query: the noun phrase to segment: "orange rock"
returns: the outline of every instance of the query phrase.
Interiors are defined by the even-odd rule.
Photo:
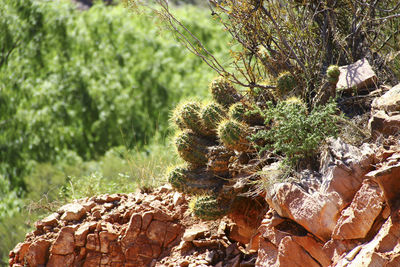
[[[155,242],[160,245],[162,245],[164,242],[165,237],[167,229],[167,223],[161,221],[155,220],[153,220],[150,224],[146,232],[147,237],[151,240]]]
[[[46,267],[52,267],[69,266],[73,266],[74,258],[74,254],[62,255],[60,255],[52,254],[49,259],[48,263],[47,263]]]
[[[100,251],[100,243],[99,236],[97,232],[90,234],[87,235],[86,248],[86,249],[98,252]]]
[[[25,257],[30,266],[36,266],[41,264],[45,264],[48,259],[49,255],[49,248],[51,244],[51,242],[47,240],[41,239],[34,241],[30,246],[25,256]]]
[[[65,255],[73,253],[75,245],[74,242],[74,228],[70,227],[63,227],[59,233],[57,238],[53,244],[50,250],[51,254],[54,254]]]
[[[142,223],[142,216],[139,214],[134,213],[131,217],[127,228],[126,231],[121,240],[122,246],[126,249],[133,245],[137,236],[139,235],[141,229]]]
[[[342,211],[341,215],[332,234],[332,239],[358,239],[365,238],[372,226],[376,218],[381,212],[383,205],[383,198],[381,190],[377,184],[369,180],[365,180],[362,186],[355,196],[350,206]]]

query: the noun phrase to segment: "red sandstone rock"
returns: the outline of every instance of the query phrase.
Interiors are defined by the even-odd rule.
[[[371,105],[372,109],[377,110],[382,110],[390,114],[392,112],[399,112],[400,110],[400,83],[389,90],[383,95],[374,99]]]
[[[367,174],[367,177],[373,180],[378,183],[383,192],[385,200],[388,204],[392,212],[393,220],[400,220],[400,216],[398,215],[398,211],[400,207],[400,199],[399,195],[400,189],[400,154],[395,153],[391,157],[387,158],[387,162],[378,168],[378,169]]]
[[[365,238],[376,218],[381,212],[383,205],[383,199],[382,192],[378,185],[365,179],[362,186],[355,196],[350,206],[342,211],[341,217],[340,217],[332,234],[332,238],[337,239],[356,239]]]
[[[73,266],[74,258],[74,254],[62,255],[52,254],[49,259],[48,263],[47,263],[46,267],[52,267],[69,266]]]
[[[162,245],[164,242],[165,237],[167,229],[167,224],[164,222],[156,220],[153,220],[150,224],[146,232],[147,237],[151,240],[160,245]]]
[[[376,87],[377,77],[375,73],[366,58],[359,60],[352,64],[340,67],[340,73],[339,80],[336,86],[339,90],[350,91],[354,89],[359,89],[365,87],[369,87],[373,86]]]
[[[86,214],[86,210],[81,204],[75,203],[71,203],[61,207],[58,211],[60,213],[62,213],[61,219],[66,221],[70,221],[79,220]]]
[[[74,228],[72,227],[63,227],[59,233],[57,238],[53,244],[50,250],[51,253],[54,254],[65,255],[73,253],[75,245],[74,238]]]
[[[206,232],[210,230],[206,224],[200,224],[202,223],[194,225],[193,226],[185,230],[184,234],[183,235],[182,240],[186,241],[190,241],[188,242],[195,240],[197,237],[204,236],[205,231]]]
[[[340,197],[336,193],[323,194],[316,192],[312,194],[309,194],[295,184],[284,183],[274,185],[274,187],[272,195],[267,196],[267,201],[270,206],[278,212],[280,216],[292,219],[313,234],[323,240],[329,240],[329,239],[339,217],[341,204]]]
[[[394,135],[398,133],[399,133],[400,127],[400,114],[389,115],[384,111],[381,110],[374,113],[369,121],[368,129],[369,128],[370,129],[372,136],[377,137],[381,135],[386,136]]]
[[[133,245],[136,238],[139,234],[141,229],[142,221],[142,216],[139,214],[133,214],[130,220],[124,236],[122,238],[121,242],[124,248],[126,249]]]
[[[30,266],[37,266],[43,264],[45,264],[48,259],[49,255],[49,248],[51,244],[51,242],[47,240],[46,240],[41,239],[37,240],[31,244],[30,245],[25,257],[27,261]]]

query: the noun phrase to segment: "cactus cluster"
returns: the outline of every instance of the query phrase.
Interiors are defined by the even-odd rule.
[[[226,148],[238,151],[245,151],[249,148],[250,142],[246,139],[249,133],[247,125],[231,119],[232,120],[226,120],[220,123],[218,130],[218,135],[221,141]]]
[[[226,118],[227,115],[225,109],[220,105],[216,103],[212,102],[204,106],[201,111],[201,117],[207,130],[215,133],[219,123]]]
[[[200,165],[200,166],[207,163],[206,153],[207,155],[207,145],[209,142],[190,131],[186,130],[187,131],[180,132],[175,138],[175,144],[178,154],[186,161],[196,166]]]
[[[224,215],[229,209],[229,204],[236,194],[227,194],[224,187],[232,178],[229,168],[230,159],[236,156],[238,152],[245,153],[253,148],[247,138],[254,118],[246,113],[249,106],[242,101],[242,97],[228,81],[220,77],[212,82],[210,86],[214,101],[204,104],[194,101],[188,101],[181,104],[174,110],[172,120],[179,130],[175,137],[174,142],[177,152],[186,164],[170,169],[167,175],[168,181],[177,191],[196,196],[202,194],[202,197],[196,197],[193,211],[194,215],[204,219],[213,219]]]

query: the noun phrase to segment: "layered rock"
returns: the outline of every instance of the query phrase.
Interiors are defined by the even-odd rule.
[[[268,212],[259,229],[261,235],[256,266],[400,266],[400,236],[399,232],[400,223],[395,219],[399,214],[399,202],[398,198],[400,190],[398,183],[400,175],[397,171],[400,155],[400,145],[395,145],[387,149],[365,146],[360,149],[343,144],[337,140],[332,142],[329,149],[330,157],[322,161],[321,177],[317,179],[302,180],[298,183],[287,183],[275,185],[267,196],[267,201],[272,209]]]
[[[372,108],[372,114],[369,123],[369,128],[371,133],[374,137],[378,137],[382,135],[386,137],[392,135],[398,135],[400,132],[400,84],[389,90],[383,95],[374,99],[371,106]]]
[[[62,207],[58,211],[35,223],[36,229],[10,252],[10,266],[206,266],[307,266],[400,266],[400,224],[399,220],[400,164],[400,144],[398,140],[378,148],[367,144],[358,148],[346,144],[339,140],[331,140],[329,147],[323,155],[319,173],[307,171],[300,173],[297,182],[276,183],[265,197],[269,207],[262,203],[261,195],[255,198],[241,197],[232,205],[233,209],[228,218],[207,222],[199,221],[188,214],[188,198],[165,185],[150,193],[105,195],[76,201]],[[265,175],[277,174],[276,164],[265,168]]]
[[[182,266],[193,266],[208,265],[231,266],[244,262],[255,262],[254,252],[249,254],[243,245],[234,240],[248,240],[248,236],[234,230],[243,228],[227,218],[209,223],[200,223],[188,214],[188,199],[180,193],[172,191],[169,186],[164,186],[150,193],[104,195],[95,197],[77,200],[58,209],[58,211],[35,223],[36,230],[28,234],[24,242],[18,244],[10,253],[10,266],[150,266],[174,266],[177,262]],[[254,231],[258,228],[256,224]]]

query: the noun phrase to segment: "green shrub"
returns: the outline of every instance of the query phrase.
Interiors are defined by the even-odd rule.
[[[319,147],[324,140],[331,136],[336,136],[338,132],[337,123],[339,117],[335,115],[337,111],[336,103],[331,102],[324,106],[318,106],[308,114],[308,112],[305,104],[300,101],[282,101],[275,106],[270,102],[266,105],[269,107],[261,113],[265,118],[265,124],[270,125],[270,129],[259,131],[251,137],[252,140],[263,139],[268,144],[263,147],[259,147],[260,151],[271,149],[276,153],[282,153],[285,157],[285,162],[294,165],[300,159],[311,156]]]

